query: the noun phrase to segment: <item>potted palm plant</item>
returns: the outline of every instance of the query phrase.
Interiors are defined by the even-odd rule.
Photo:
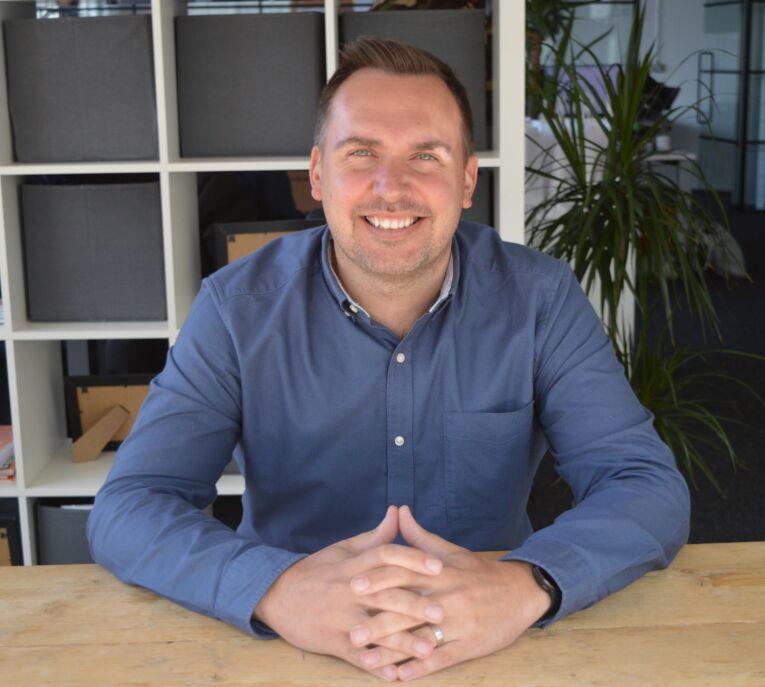
[[[708,246],[718,230],[717,220],[695,195],[684,190],[650,161],[656,135],[692,110],[699,111],[698,104],[670,108],[646,124],[639,115],[652,97],[648,79],[656,58],[653,47],[641,52],[645,9],[636,6],[626,56],[616,76],[598,60],[591,45],[578,44],[572,37],[573,16],[569,16],[558,41],[549,47],[553,60],[554,93],[534,79],[527,80],[527,88],[540,104],[539,116],[552,133],[559,153],[553,163],[527,166],[527,184],[543,178],[552,186],[549,195],[526,213],[530,245],[568,261],[588,294],[598,285],[603,322],[637,397],[654,414],[654,426],[695,488],[697,469],[722,493],[711,465],[698,450],[703,443],[722,448],[736,470],[742,463],[731,444],[723,424],[738,419],[716,414],[707,401],[694,395],[699,388],[725,379],[740,385],[765,407],[758,393],[744,381],[722,374],[709,365],[710,357],[723,354],[765,359],[761,356],[719,348],[703,352],[675,346],[673,323],[676,307],[686,306],[699,318],[703,332],[723,340],[705,276]],[[647,323],[655,307],[661,308],[666,335],[649,341],[647,325],[633,334],[619,316],[619,307],[626,296],[633,297],[642,322]],[[689,170],[710,198],[714,198],[726,223],[724,208],[696,162],[688,159]],[[575,65],[582,60],[594,65],[599,87],[581,77]],[[655,288],[661,294],[658,307],[649,294]]]

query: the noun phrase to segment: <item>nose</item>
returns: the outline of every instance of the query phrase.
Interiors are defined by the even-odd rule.
[[[376,194],[389,202],[394,202],[402,196],[407,194],[409,190],[409,171],[406,165],[394,159],[388,159],[378,166],[376,176],[374,180],[374,190]]]

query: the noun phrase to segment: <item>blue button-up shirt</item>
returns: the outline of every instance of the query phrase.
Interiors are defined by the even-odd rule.
[[[493,228],[462,221],[452,241],[451,272],[436,303],[417,320],[403,339],[352,303],[335,276],[327,255],[331,235],[325,226],[285,236],[206,278],[161,372],[154,380],[129,437],[122,443],[87,524],[92,557],[126,582],[144,586],[190,609],[213,616],[262,638],[276,635],[250,616],[262,596],[284,570],[307,554],[377,526],[389,504],[408,504],[423,527],[470,550],[510,550],[503,558],[539,564],[554,578],[563,593],[561,607],[547,624],[590,605],[651,570],[667,566],[688,537],[689,493],[672,455],[653,429],[653,416],[637,401],[600,321],[567,263],[523,246],[502,241]],[[536,470],[548,447],[559,472],[572,488],[576,504],[549,526],[534,533],[525,509]],[[236,532],[200,510],[216,498],[215,484],[233,454],[244,477],[243,518]]]

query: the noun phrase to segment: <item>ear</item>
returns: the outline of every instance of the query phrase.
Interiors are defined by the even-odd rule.
[[[471,155],[466,164],[465,169],[462,208],[468,208],[472,206],[472,196],[477,182],[478,164],[478,159],[475,154]]]
[[[311,188],[311,194],[313,199],[321,202],[322,198],[320,180],[321,152],[318,146],[313,146],[311,153],[309,167],[309,177]]]

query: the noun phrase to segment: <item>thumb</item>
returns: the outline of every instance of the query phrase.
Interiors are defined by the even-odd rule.
[[[383,519],[374,529],[367,531],[346,540],[344,544],[346,548],[350,548],[353,552],[358,553],[383,544],[392,542],[396,538],[398,531],[398,508],[394,505],[389,506]]]
[[[414,517],[408,505],[403,505],[398,510],[399,517],[398,522],[399,530],[407,543],[428,553],[441,558],[456,551],[461,550],[461,547],[421,527]]]

